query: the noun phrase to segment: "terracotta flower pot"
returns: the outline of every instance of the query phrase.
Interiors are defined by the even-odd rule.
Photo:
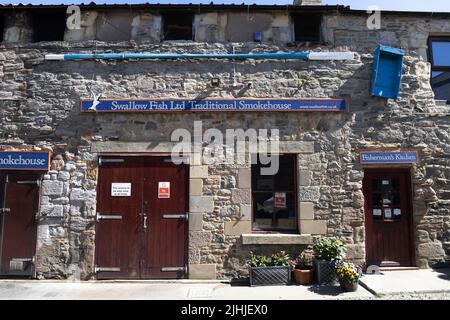
[[[297,269],[293,270],[296,283],[303,285],[305,285],[312,284],[313,280],[313,269],[301,270],[303,269]]]

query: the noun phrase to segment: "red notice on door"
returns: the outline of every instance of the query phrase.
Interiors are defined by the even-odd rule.
[[[274,200],[275,205],[273,206],[276,208],[286,208],[286,193],[275,193]]]
[[[159,182],[158,185],[158,198],[166,198],[166,199],[170,198],[170,182]]]

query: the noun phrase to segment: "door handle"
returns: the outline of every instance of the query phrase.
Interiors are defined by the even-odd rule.
[[[9,208],[0,208],[0,213],[7,213],[11,212],[11,209]]]
[[[145,213],[143,216],[143,229],[146,230],[147,228],[147,216]]]

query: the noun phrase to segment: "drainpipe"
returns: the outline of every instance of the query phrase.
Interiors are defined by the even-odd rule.
[[[280,52],[276,53],[272,53],[224,54],[161,54],[139,53],[111,53],[89,54],[45,54],[45,60],[91,60],[95,59],[108,60],[143,59],[254,59],[265,60],[269,59],[292,60],[302,60],[306,61],[313,60],[353,60],[355,55],[353,52]]]

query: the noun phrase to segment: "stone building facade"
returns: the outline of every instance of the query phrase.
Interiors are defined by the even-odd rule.
[[[447,263],[450,257],[450,108],[445,102],[436,100],[430,83],[429,38],[450,33],[450,14],[439,14],[382,12],[381,30],[367,29],[368,13],[339,6],[231,6],[198,5],[97,6],[81,6],[81,27],[75,30],[64,29],[62,40],[47,39],[36,41],[33,15],[54,11],[66,20],[66,7],[0,7],[3,18],[3,41],[0,45],[0,150],[51,151],[50,169],[40,176],[34,273],[34,277],[84,280],[96,278],[98,269],[96,244],[98,225],[105,222],[97,219],[99,158],[106,155],[167,155],[175,144],[170,138],[175,129],[185,129],[193,134],[194,121],[202,121],[203,129],[279,129],[280,154],[293,155],[296,169],[292,173],[295,184],[295,232],[256,232],[253,228],[256,208],[252,164],[248,161],[232,164],[205,164],[198,153],[192,153],[188,166],[189,175],[187,193],[189,218],[185,240],[187,272],[181,277],[211,279],[227,279],[247,276],[245,262],[250,252],[270,254],[281,249],[294,255],[312,244],[313,238],[321,235],[342,237],[348,245],[348,258],[367,265],[367,220],[376,213],[367,208],[363,180],[369,170],[407,172],[408,186],[403,192],[411,191],[411,205],[407,206],[411,227],[407,233],[412,239],[411,267],[427,268]],[[347,109],[342,112],[130,112],[80,112],[81,99],[92,99],[93,90],[105,99],[137,100],[142,99],[344,99]],[[109,60],[105,59],[48,61],[45,54],[133,52],[195,54],[263,53],[280,51],[353,52],[355,59],[340,61],[322,61],[231,59],[142,59]],[[374,51],[379,44],[404,49],[403,73],[399,96],[396,100],[372,96],[370,92]],[[401,150],[418,151],[419,158],[416,163],[367,166],[359,162],[359,150]],[[192,40],[165,40],[165,13],[190,12],[193,18]],[[297,14],[320,15],[319,36],[315,41],[301,41],[296,35]],[[262,42],[254,41],[254,32],[262,32]],[[220,79],[220,86],[211,86],[211,77]]]

